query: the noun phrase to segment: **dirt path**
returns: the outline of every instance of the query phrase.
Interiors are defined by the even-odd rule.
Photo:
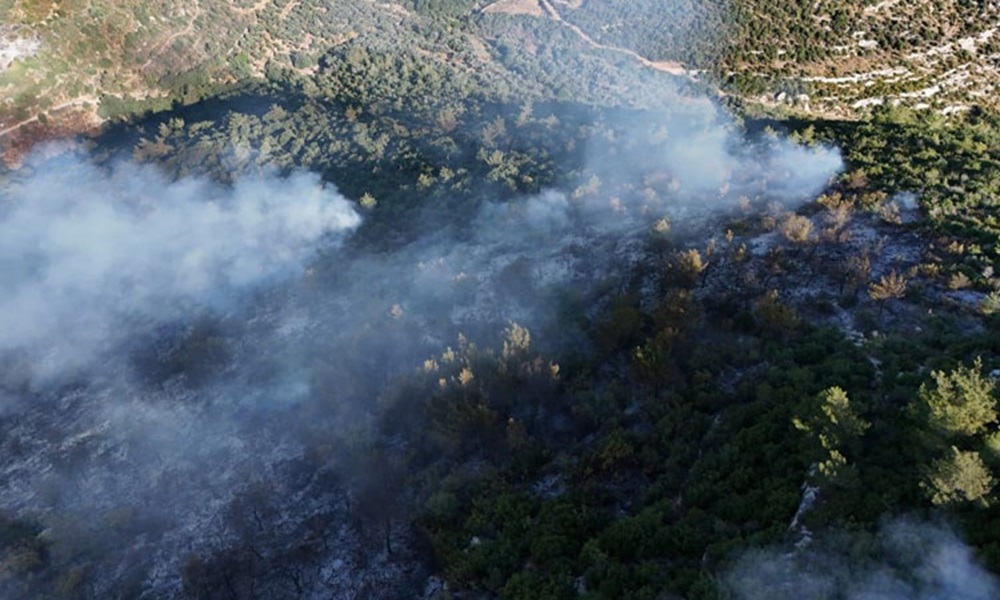
[[[0,130],[0,137],[3,137],[18,130],[23,127],[38,121],[40,114],[44,114],[48,115],[72,106],[78,106],[89,103],[97,104],[99,100],[92,96],[84,96],[68,101],[64,102],[54,106],[43,112],[16,123],[4,129]]]
[[[674,75],[679,76],[693,77],[694,74],[679,63],[670,61],[652,61],[632,50],[615,46],[610,46],[597,42],[577,26],[564,20],[560,14],[549,0],[539,0],[540,5],[551,18],[572,30],[582,40],[592,47],[603,50],[611,51],[628,55],[647,67]]]
[[[11,126],[4,129],[0,131],[0,137],[3,137],[31,123],[38,121],[38,115],[34,116],[16,123]]]
[[[202,10],[199,6],[194,15],[190,16],[187,26],[182,30],[175,32],[169,36],[162,42],[150,53],[150,57],[143,64],[139,69],[140,72],[144,71],[167,47],[180,37],[190,34],[194,27],[196,20],[202,15]]]
[[[290,0],[286,6],[284,6],[279,14],[279,20],[285,20],[291,12],[293,10],[300,4],[300,0]]]

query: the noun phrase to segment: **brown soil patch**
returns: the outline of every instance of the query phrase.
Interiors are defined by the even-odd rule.
[[[0,163],[9,168],[18,168],[26,156],[33,151],[39,150],[43,152],[58,152],[75,145],[71,140],[72,136],[96,131],[97,125],[93,113],[74,107],[48,117],[45,123],[33,118],[0,138]],[[45,142],[60,142],[54,145],[44,145]]]
[[[514,15],[519,14],[528,15],[538,17],[544,17],[546,13],[544,11],[537,0],[499,0],[482,9],[484,13],[491,13],[510,14]]]

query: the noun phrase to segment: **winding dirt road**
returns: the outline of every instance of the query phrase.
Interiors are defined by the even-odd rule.
[[[564,20],[560,14],[549,0],[537,0],[549,17],[572,30],[578,37],[594,48],[625,54],[638,61],[645,66],[657,70],[678,76],[693,77],[694,73],[688,70],[680,63],[669,61],[652,61],[632,50],[615,46],[611,46],[597,42],[576,25]]]

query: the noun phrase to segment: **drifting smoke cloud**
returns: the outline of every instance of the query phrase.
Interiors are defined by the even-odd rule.
[[[19,179],[0,196],[0,351],[27,350],[36,373],[43,376],[86,365],[146,325],[179,318],[206,307],[221,309],[241,291],[301,270],[318,246],[357,226],[361,219],[346,200],[321,184],[316,176],[300,173],[285,179],[259,176],[240,180],[229,190],[199,178],[170,182],[153,169],[124,163],[103,172],[74,155],[49,164],[34,163],[35,174]]]
[[[832,177],[843,170],[843,162],[839,148],[821,145],[811,147],[791,143],[774,135],[749,144],[734,122],[707,99],[680,105],[668,113],[645,112],[610,123],[615,144],[607,144],[603,136],[594,136],[588,145],[588,170],[598,174],[606,183],[636,187],[642,185],[660,190],[660,201],[651,203],[643,194],[636,194],[638,201],[632,200],[633,208],[644,210],[662,210],[677,216],[716,213],[731,207],[743,196],[776,201],[793,210],[811,199],[828,185]]]
[[[949,528],[899,518],[884,525],[872,539],[854,535],[834,536],[804,551],[786,554],[776,550],[764,550],[751,553],[741,559],[725,579],[727,590],[735,600],[833,599],[854,600],[987,600],[1000,597],[1000,583],[975,560],[971,550]]]
[[[801,204],[804,198],[812,198],[822,191],[832,175],[840,172],[843,168],[842,158],[838,149],[823,147],[810,148],[781,141],[772,151],[769,160],[771,167],[780,173],[768,191],[771,197],[785,203]]]

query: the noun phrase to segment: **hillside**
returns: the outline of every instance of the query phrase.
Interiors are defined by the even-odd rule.
[[[538,600],[940,597],[981,600],[1000,596],[1000,388],[1000,120],[990,99],[960,95],[992,86],[994,4],[822,2],[810,12],[793,3],[560,0],[337,0],[138,2],[0,0],[9,24],[0,31],[1,142],[7,164],[0,172],[0,598],[69,598]],[[932,98],[900,96],[946,77],[945,66],[970,72],[964,91],[944,87]],[[886,82],[908,68],[924,80]],[[816,77],[859,79],[854,88]]]
[[[419,44],[444,34],[455,38],[450,44],[474,48],[479,57],[496,59],[497,41],[480,28],[481,17],[505,14],[514,19],[562,20],[591,44],[628,52],[648,66],[671,65],[671,72],[701,71],[701,79],[754,102],[791,107],[806,114],[851,117],[885,101],[945,112],[994,107],[998,54],[994,36],[1000,17],[996,5],[913,1],[869,3],[825,3],[816,11],[804,11],[781,4],[748,2],[673,3],[666,9],[658,3],[591,0],[587,2],[418,2],[407,5],[357,0],[342,1],[335,9],[311,0],[241,2],[104,2],[93,0],[58,4],[41,0],[3,0],[8,25],[0,37],[4,49],[0,67],[0,88],[4,96],[0,126],[8,146],[17,145],[18,134],[31,138],[35,132],[81,129],[129,112],[167,108],[172,101],[190,102],[226,84],[264,75],[268,65],[310,72],[323,52],[356,36]]]
[[[17,60],[0,65],[0,90],[5,100],[0,119],[0,129],[10,138],[13,128],[28,122],[41,130],[51,122],[75,120],[84,126],[136,111],[168,108],[172,101],[188,102],[212,93],[217,88],[249,78],[263,76],[268,65],[291,67],[308,73],[324,51],[355,36],[376,33],[382,40],[413,39],[411,16],[399,6],[362,1],[339,2],[335,11],[319,0],[260,1],[250,2],[244,0],[180,2],[169,0],[154,2],[85,0],[71,3],[42,0],[4,0],[0,11],[12,25],[0,40],[9,47],[31,41],[30,50]],[[41,124],[30,120],[41,113],[46,117]]]

